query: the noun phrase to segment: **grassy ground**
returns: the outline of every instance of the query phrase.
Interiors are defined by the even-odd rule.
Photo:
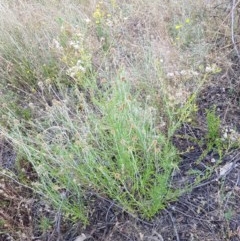
[[[156,228],[167,213],[174,227],[172,240],[214,240],[222,235],[222,240],[238,237],[238,226],[233,229],[227,221],[236,216],[236,207],[230,208],[222,215],[228,229],[205,239],[203,227],[196,235],[190,228],[191,239],[179,236],[181,226],[177,228],[172,213],[179,200],[188,195],[202,194],[201,186],[213,185],[212,198],[218,193],[224,196],[225,185],[217,189],[214,182],[220,180],[237,167],[239,140],[238,124],[239,102],[239,82],[236,76],[239,58],[238,50],[237,7],[224,0],[214,1],[199,0],[163,1],[119,1],[115,0],[97,1],[70,1],[66,0],[52,1],[3,1],[0,5],[0,78],[1,107],[0,132],[1,157],[0,182],[1,187],[0,234],[2,239],[28,240],[164,240]],[[195,198],[190,200],[194,207],[200,208],[202,203],[195,204]],[[128,222],[135,223],[128,229],[124,228]],[[168,221],[164,220],[163,227],[169,227]],[[232,190],[239,188],[238,180]],[[121,238],[116,235],[115,230],[122,234]],[[104,221],[109,225],[97,226]],[[150,230],[146,231],[145,225],[150,225]]]

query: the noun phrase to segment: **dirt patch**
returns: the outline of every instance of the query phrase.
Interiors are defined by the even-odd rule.
[[[10,142],[8,141],[0,135],[0,167],[3,167],[5,169],[13,170],[15,165],[16,155]]]
[[[222,74],[213,78],[211,82],[203,89],[198,97],[197,104],[199,108],[198,118],[202,120],[205,115],[204,113],[206,109],[211,109],[209,108],[215,107],[218,115],[221,119],[222,124],[234,127],[239,131],[240,129],[240,124],[239,120],[240,114],[240,85],[239,70],[240,65],[238,62],[234,64]]]

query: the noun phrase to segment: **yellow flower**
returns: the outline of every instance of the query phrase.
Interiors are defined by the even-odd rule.
[[[100,8],[97,7],[94,13],[93,12],[93,17],[96,19],[98,19],[102,17],[101,11]]]
[[[190,23],[190,19],[188,17],[185,21],[186,23]]]
[[[105,15],[104,11],[101,9],[100,5],[97,5],[95,10],[93,14],[93,18],[94,18],[96,23],[99,24],[104,17]]]
[[[112,7],[115,8],[116,6],[116,0],[111,0]]]
[[[176,24],[175,29],[177,29],[177,30],[183,27],[183,25],[181,24],[177,25]]]

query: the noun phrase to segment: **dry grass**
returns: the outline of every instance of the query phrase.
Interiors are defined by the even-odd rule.
[[[182,102],[184,102],[191,92],[197,88],[202,76],[191,75],[202,71],[201,67],[225,62],[227,52],[223,51],[219,58],[219,52],[214,52],[218,36],[222,34],[230,36],[227,16],[217,20],[216,14],[222,17],[221,8],[225,8],[224,1],[215,2],[203,0],[195,1],[183,0],[179,1],[156,1],[152,2],[142,1],[125,2],[119,1],[102,1],[101,9],[105,15],[102,20],[103,33],[96,32],[96,25],[93,17],[98,1],[50,1],[32,2],[20,1],[16,5],[14,1],[3,1],[1,7],[1,28],[2,36],[0,41],[4,43],[2,51],[2,63],[8,71],[0,74],[11,83],[13,75],[22,75],[21,71],[28,71],[28,67],[32,69],[29,78],[34,77],[35,82],[43,81],[48,77],[40,67],[45,64],[52,68],[63,70],[66,66],[58,59],[56,64],[56,53],[52,53],[52,47],[61,34],[61,28],[65,28],[65,34],[73,35],[75,31],[80,31],[85,37],[85,45],[91,53],[93,64],[102,79],[109,79],[113,73],[122,68],[127,72],[127,76],[133,83],[158,88],[162,85],[166,75],[170,76],[170,83],[169,88],[173,88],[172,93],[178,90],[177,99],[182,95]],[[30,61],[20,70],[14,66],[19,62],[19,58]],[[16,82],[25,82],[21,85],[26,84],[26,80]],[[88,20],[92,21],[87,25]],[[175,28],[181,25],[180,29]]]

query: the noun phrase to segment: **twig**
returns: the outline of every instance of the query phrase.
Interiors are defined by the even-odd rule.
[[[172,210],[177,212],[187,217],[197,220],[206,222],[210,222],[213,220],[200,218],[193,216],[189,215],[181,211],[174,207],[174,208],[169,207],[172,209]],[[214,220],[217,222],[221,222],[223,220]]]
[[[231,15],[231,36],[233,45],[236,52],[239,60],[240,60],[240,54],[238,50],[238,48],[235,41],[234,34],[234,17],[235,9],[239,2],[238,0],[237,4],[235,0],[232,0],[232,4]]]
[[[111,203],[111,206],[110,207],[114,206],[130,215],[130,216],[144,224],[151,226],[154,226],[154,224],[143,220],[137,217],[133,214],[124,209],[123,207],[108,199],[103,197],[96,193],[91,191],[92,192],[87,192],[91,195],[94,195],[99,198],[107,202]]]
[[[10,175],[5,172],[7,171],[1,170],[0,171],[0,175],[2,175],[10,179],[14,182],[18,184],[18,185],[31,190],[32,191],[39,194],[43,194],[39,192],[35,189],[22,183],[21,183],[15,179],[15,178]]]
[[[155,238],[154,236],[149,237],[148,239],[152,241],[164,241],[164,240],[161,234],[160,234],[154,230],[153,233],[153,235],[154,235],[158,236]]]
[[[229,192],[227,196],[227,198],[223,209],[225,212],[226,208],[226,207],[231,196],[234,191],[234,189],[233,187],[232,191]],[[238,176],[234,186],[235,187],[238,186],[239,180],[239,174],[240,174],[238,171]]]
[[[108,209],[105,217],[105,221],[108,222],[108,215],[110,210],[114,204],[115,203],[111,203],[111,204]]]
[[[197,188],[202,187],[211,183],[221,181],[219,180],[223,178],[227,175],[234,169],[239,165],[236,163],[240,161],[240,156],[239,158],[240,153],[235,154],[237,155],[233,155],[235,156],[230,159],[232,160],[229,160],[229,163],[232,162],[232,164],[228,171],[227,172],[227,173],[221,176],[222,175],[218,175],[217,177],[210,180],[206,182],[202,183],[200,183],[200,184],[193,187],[192,190]]]
[[[198,188],[202,187],[211,183],[218,181],[218,178],[215,178],[213,179],[203,183],[200,183],[200,184],[193,187],[192,190]]]
[[[181,241],[180,240],[177,229],[175,223],[175,222],[171,213],[172,212],[170,212],[166,210],[166,211],[170,217],[171,221],[172,221],[173,227],[175,233],[176,239],[177,241]]]

